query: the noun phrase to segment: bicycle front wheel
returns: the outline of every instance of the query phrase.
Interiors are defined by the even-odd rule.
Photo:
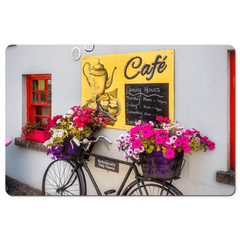
[[[154,182],[150,181],[149,183],[144,181],[142,181],[139,188],[137,184],[136,184],[124,194],[129,195],[133,195],[155,196],[178,196],[183,195],[178,189],[169,183]]]
[[[79,195],[85,195],[86,193],[86,188],[85,184],[84,177],[82,170],[80,169],[74,172],[75,165],[69,160],[64,160],[60,159],[55,161],[50,164],[46,170],[43,178],[42,187],[42,195],[64,195],[68,196]]]

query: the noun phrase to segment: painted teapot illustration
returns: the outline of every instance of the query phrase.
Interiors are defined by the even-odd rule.
[[[98,61],[91,69],[91,64],[88,62],[85,63],[83,67],[83,74],[85,77],[91,89],[92,95],[91,99],[90,99],[87,101],[88,107],[95,108],[97,108],[97,102],[96,102],[98,97],[104,94],[106,89],[108,89],[111,85],[113,81],[113,77],[116,67],[113,68],[111,76],[109,78],[108,75],[107,70],[105,69],[103,64],[101,64],[99,58]],[[88,76],[86,75],[85,70],[86,65],[88,65],[89,74]]]

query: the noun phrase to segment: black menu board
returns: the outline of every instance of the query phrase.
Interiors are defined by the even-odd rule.
[[[165,116],[169,117],[169,83],[154,83],[152,84],[125,84],[125,107],[126,125],[135,125],[136,120],[141,120],[146,121],[155,120],[156,116]]]

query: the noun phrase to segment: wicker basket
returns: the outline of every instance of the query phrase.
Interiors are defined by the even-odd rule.
[[[180,174],[181,174],[181,170],[183,159],[184,152],[175,152],[175,158],[171,159],[168,159],[164,157],[162,152],[159,152],[155,151],[150,154],[140,155],[140,161],[144,177],[149,178],[165,180],[167,180],[175,178],[179,178]]]

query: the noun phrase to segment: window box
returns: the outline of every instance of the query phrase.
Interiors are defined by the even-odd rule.
[[[49,130],[45,128],[40,128],[37,130],[33,130],[28,133],[25,137],[26,140],[30,140],[43,143],[47,140],[49,140],[51,136],[50,137]]]

